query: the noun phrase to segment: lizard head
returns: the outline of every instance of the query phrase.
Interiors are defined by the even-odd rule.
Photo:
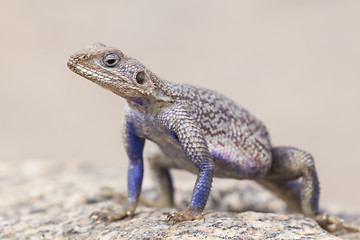
[[[67,64],[72,71],[105,88],[126,99],[133,102],[141,102],[143,98],[151,99],[159,101],[168,101],[169,99],[164,90],[165,88],[161,86],[162,82],[158,78],[158,77],[149,70],[141,63],[135,59],[127,56],[119,50],[114,48],[108,47],[102,44],[97,43],[86,48],[86,49],[71,56]]]

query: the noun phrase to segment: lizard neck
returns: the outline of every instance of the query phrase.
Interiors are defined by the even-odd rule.
[[[150,114],[159,112],[163,108],[172,104],[176,101],[176,96],[172,93],[173,86],[168,85],[172,83],[170,83],[157,77],[156,75],[152,73],[151,76],[152,79],[156,85],[155,89],[151,92],[150,96],[144,95],[140,97],[132,96],[121,96],[126,99],[129,106],[131,108],[145,114]]]
[[[173,101],[160,101],[152,99],[139,97],[130,97],[126,99],[129,106],[129,107],[141,113],[149,115],[158,113],[159,112],[165,107],[173,103],[171,102]]]

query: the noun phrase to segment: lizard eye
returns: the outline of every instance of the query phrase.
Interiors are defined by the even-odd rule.
[[[141,71],[137,73],[136,78],[136,82],[139,84],[143,84],[145,80],[145,72],[143,71]]]
[[[103,60],[104,64],[108,67],[113,67],[117,65],[120,61],[120,57],[117,55],[113,53],[110,53],[106,55]]]

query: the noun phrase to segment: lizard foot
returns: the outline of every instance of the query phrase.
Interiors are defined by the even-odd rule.
[[[336,216],[330,216],[326,214],[320,214],[314,217],[315,220],[321,227],[330,232],[335,232],[343,229],[349,232],[360,232],[360,226],[357,226],[349,224],[344,223],[344,221],[343,219]]]
[[[128,216],[132,216],[134,214],[134,210],[130,210],[126,208],[115,210],[112,209],[112,207],[108,207],[102,210],[93,212],[89,217],[90,218],[94,218],[96,222],[97,221],[102,221],[108,223],[118,220],[120,220]]]
[[[173,223],[173,224],[181,222],[186,221],[200,220],[203,219],[202,211],[189,208],[188,208],[181,212],[177,212],[169,214],[167,218],[167,221],[172,221]]]

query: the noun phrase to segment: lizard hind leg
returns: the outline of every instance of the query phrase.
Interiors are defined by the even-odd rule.
[[[156,201],[149,200],[142,198],[140,199],[140,203],[147,206],[152,207],[172,207],[174,204],[174,193],[171,175],[169,170],[169,166],[165,166],[171,161],[166,160],[168,158],[157,146],[153,146],[147,153],[147,158],[152,176],[155,188],[157,195]]]
[[[335,216],[331,216],[320,212],[318,207],[320,188],[313,158],[309,153],[294,147],[276,147],[272,149],[272,166],[269,175],[263,179],[258,180],[258,182],[276,194],[286,202],[287,202],[289,206],[307,216],[312,218],[322,227],[330,232],[333,232],[342,229],[353,232],[360,231],[359,227],[343,223],[343,219]]]
[[[307,216],[312,217],[319,213],[318,205],[319,199],[319,183],[313,158],[309,153],[294,147],[276,147],[272,149],[272,165],[269,174],[264,178],[258,181],[261,184],[276,194],[288,203],[291,207]]]

